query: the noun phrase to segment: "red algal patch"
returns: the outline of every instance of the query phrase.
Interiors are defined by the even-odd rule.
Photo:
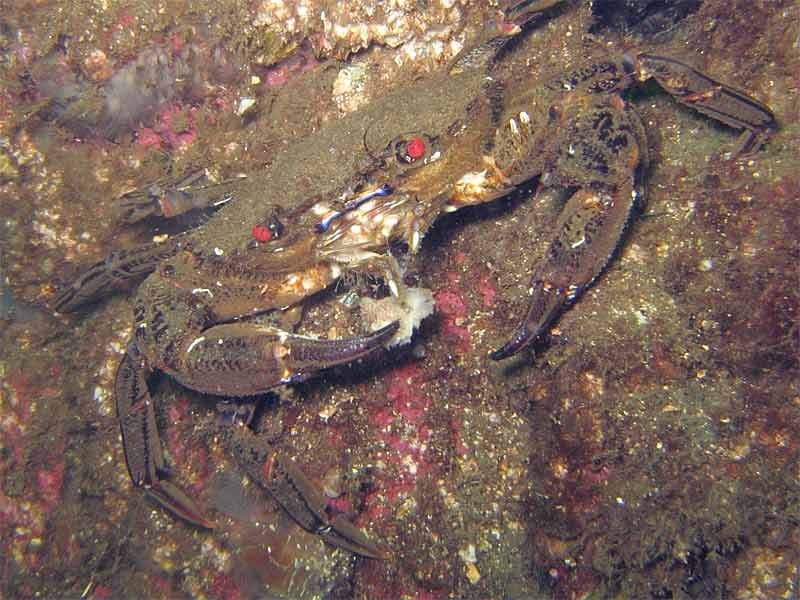
[[[210,472],[208,454],[207,450],[203,447],[198,445],[191,448],[187,454],[187,467],[191,467],[196,477],[196,479],[191,486],[191,490],[196,494],[200,494],[204,489]]]
[[[185,45],[185,42],[182,35],[176,32],[171,35],[169,39],[171,47],[173,52],[177,53],[181,51]]]
[[[430,400],[421,392],[420,385],[422,381],[422,371],[417,365],[411,364],[394,370],[387,377],[387,398],[391,403],[392,408],[409,423],[418,423],[430,406]]]
[[[452,289],[442,289],[435,294],[435,303],[438,311],[442,317],[441,330],[445,338],[455,342],[456,352],[463,354],[469,351],[471,347],[471,335],[468,329],[463,324],[468,314],[467,303],[462,294]]]
[[[151,148],[157,150],[162,150],[162,140],[160,136],[153,128],[147,127],[142,127],[137,134],[137,143],[144,148]]]
[[[375,481],[377,489],[365,498],[366,511],[361,518],[366,520],[379,520],[392,514],[388,506],[414,493],[420,478],[428,477],[436,470],[436,464],[430,459],[428,446],[431,436],[431,430],[427,420],[432,401],[425,393],[423,386],[426,376],[420,366],[412,364],[395,369],[386,376],[386,396],[390,406],[379,407],[370,417],[371,422],[378,426],[376,434],[384,443],[387,450],[384,459],[388,467],[384,474]]]
[[[64,464],[63,457],[59,459],[53,459],[53,466],[48,469],[42,469],[37,472],[36,476],[39,492],[47,510],[51,510],[57,506],[61,498],[61,492],[64,475]]]
[[[326,431],[328,439],[328,447],[332,449],[346,449],[347,443],[341,428],[331,426],[327,426]]]
[[[229,573],[220,573],[213,580],[209,588],[209,594],[214,598],[220,600],[241,600],[243,596],[234,579]]]
[[[315,57],[312,52],[306,49],[300,49],[285,59],[270,67],[266,72],[263,78],[266,87],[271,88],[281,87],[290,80],[292,76],[299,75],[314,68],[320,64]]]
[[[100,600],[104,600],[113,597],[113,590],[107,586],[101,585],[97,585],[92,592],[92,598]]]
[[[25,448],[24,433],[27,427],[31,422],[31,399],[37,396],[36,390],[32,390],[28,378],[19,371],[9,376],[8,383],[13,392],[8,395],[8,400],[4,414],[0,414],[0,446],[11,450],[12,463],[22,463],[24,459]]]
[[[399,573],[393,570],[381,569],[379,561],[363,561],[359,566],[359,582],[365,597],[375,600],[442,600],[451,597],[446,590],[435,591],[409,580],[407,574]]]
[[[385,481],[376,482],[381,486],[380,490],[372,492],[365,496],[364,503],[366,510],[359,515],[357,523],[360,526],[371,521],[382,521],[391,517],[392,511],[386,502],[387,498],[384,491],[385,485]]]
[[[447,317],[454,318],[465,318],[468,313],[467,305],[461,294],[450,290],[441,290],[435,294],[435,299],[436,309],[442,314]]]
[[[189,400],[183,396],[179,396],[172,402],[167,410],[169,425],[164,433],[167,448],[170,453],[175,464],[184,464],[186,457],[186,448],[183,439],[183,426],[189,417]]]
[[[463,458],[468,452],[468,448],[463,442],[462,435],[463,425],[462,420],[455,417],[451,419],[451,437],[456,453]]]
[[[497,293],[496,284],[486,275],[480,277],[479,281],[478,290],[481,295],[483,302],[483,307],[488,308],[492,307]]]
[[[599,470],[585,469],[581,471],[581,478],[589,485],[598,485],[603,484],[610,478],[610,470],[608,466],[604,465]]]
[[[336,498],[327,498],[327,506],[333,514],[350,513],[353,508],[352,502],[347,495],[343,495]]]
[[[169,580],[164,577],[156,575],[149,575],[150,590],[149,588],[148,593],[154,596],[169,598],[175,597],[176,595]]]
[[[373,414],[371,417],[372,422],[380,428],[384,428],[392,424],[396,417],[391,408],[385,408]]]
[[[163,108],[156,118],[156,123],[152,128],[146,127],[140,128],[137,134],[138,145],[159,150],[164,148],[175,149],[189,145],[194,142],[197,136],[196,118],[198,107],[183,108],[177,104]]]
[[[26,463],[27,441],[26,431],[31,422],[33,399],[45,405],[58,396],[58,391],[47,387],[35,386],[22,372],[11,372],[6,381],[6,397],[5,410],[0,416],[0,447],[8,448],[9,454],[0,460],[0,555],[4,556],[7,567],[19,557],[18,567],[29,570],[37,569],[42,563],[46,545],[36,549],[30,548],[30,542],[45,535],[48,513],[60,503],[64,477],[63,447],[53,449],[54,455],[48,458],[26,483],[22,490],[16,490],[12,494],[6,486],[12,481],[8,474],[22,472]]]
[[[469,331],[466,327],[456,325],[452,322],[448,320],[444,320],[441,330],[445,337],[455,342],[455,348],[457,353],[464,354],[470,350],[471,346],[471,335]]]

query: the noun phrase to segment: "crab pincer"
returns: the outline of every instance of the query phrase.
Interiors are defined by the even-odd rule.
[[[213,392],[220,388],[237,396],[261,393],[282,384],[302,380],[322,369],[359,359],[382,347],[397,331],[399,323],[394,322],[368,335],[334,340],[325,340],[291,334],[250,324],[223,324],[211,328],[189,343],[184,360],[196,349],[198,359],[184,363],[181,377],[176,377],[185,385],[198,391]],[[135,341],[130,343],[117,371],[115,382],[115,396],[127,467],[134,485],[145,489],[149,496],[174,514],[197,526],[209,528],[213,526],[196,502],[185,492],[166,478],[165,458],[157,429],[154,405],[146,381],[153,368]],[[256,437],[240,423],[232,428],[242,430],[234,439],[234,453],[247,472],[278,500],[302,527],[321,534],[330,543],[367,556],[379,556],[380,552],[355,526],[341,518],[325,519],[323,496],[296,466],[281,461],[282,468],[273,470],[253,469],[252,452],[244,452],[242,440]],[[214,351],[227,353],[227,359],[216,358]],[[231,357],[233,348],[238,352]]]
[[[327,340],[292,334],[272,328],[243,323],[226,323],[209,328],[189,342],[178,370],[165,369],[185,386],[201,392],[240,396],[262,393],[280,385],[303,381],[320,370],[357,360],[382,347],[397,331],[400,323],[394,322],[370,334],[350,338]]]

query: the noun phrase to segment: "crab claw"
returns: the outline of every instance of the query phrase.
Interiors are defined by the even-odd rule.
[[[501,360],[512,356],[533,343],[545,333],[559,317],[597,278],[618,248],[638,197],[634,175],[616,190],[579,189],[568,200],[555,227],[555,233],[544,258],[536,268],[529,287],[529,301],[526,313],[510,341],[489,355],[494,360]]]
[[[184,385],[201,392],[238,396],[258,394],[280,385],[304,380],[320,370],[362,358],[386,344],[399,328],[399,322],[394,322],[370,334],[343,339],[327,340],[291,334],[284,331],[249,323],[226,323],[209,328],[193,339],[188,338],[179,369],[164,369]]]
[[[334,340],[324,340],[299,336],[289,336],[283,346],[286,352],[282,357],[283,366],[293,374],[289,377],[293,381],[301,380],[319,370],[345,363],[361,358],[382,346],[392,338],[399,328],[399,321],[394,321],[368,335]],[[281,354],[280,350],[276,353]]]
[[[567,300],[567,293],[565,288],[552,286],[541,280],[533,280],[531,287],[535,300],[530,303],[527,312],[512,338],[500,348],[490,353],[490,359],[498,361],[508,358],[516,354],[532,343],[545,332],[557,317]]]

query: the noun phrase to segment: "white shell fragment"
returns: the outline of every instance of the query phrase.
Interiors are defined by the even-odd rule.
[[[369,298],[362,298],[360,304],[361,315],[370,331],[375,331],[396,320],[400,322],[400,327],[397,332],[386,346],[391,347],[405,344],[410,341],[414,330],[418,328],[423,319],[434,312],[434,300],[432,292],[425,288],[407,288],[403,299],[393,296],[377,300]]]
[[[247,112],[251,108],[256,104],[255,98],[249,97],[242,97],[240,99],[235,112],[236,112],[237,116],[241,116]]]

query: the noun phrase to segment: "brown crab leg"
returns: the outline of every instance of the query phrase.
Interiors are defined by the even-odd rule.
[[[631,184],[613,195],[582,188],[570,198],[562,212],[556,227],[557,234],[551,242],[545,257],[537,268],[531,280],[529,291],[530,299],[526,313],[512,338],[500,348],[489,355],[494,360],[501,360],[514,355],[529,345],[550,328],[555,321],[568,306],[573,303],[596,278],[608,262],[619,242],[629,219],[634,204],[631,200],[633,188]]]
[[[329,544],[371,558],[386,558],[387,553],[342,515],[331,517],[326,511],[326,502],[319,486],[313,483],[293,461],[277,457],[268,447],[259,443],[251,431],[241,426],[235,426],[230,433],[228,443],[234,456],[250,477],[271,495],[298,524],[308,531],[318,535]]]
[[[638,55],[635,60],[625,57],[629,64],[633,63],[639,80],[644,81],[652,77],[677,101],[731,127],[744,130],[733,156],[757,150],[760,145],[777,130],[777,124],[771,109],[745,93],[712,79],[694,68],[675,59],[642,53]]]
[[[240,182],[236,179],[215,184],[209,183],[203,170],[191,172],[177,179],[167,179],[156,182],[145,188],[138,189],[123,195],[119,200],[116,208],[121,222],[128,224],[133,224],[151,217],[171,218],[196,209],[211,208],[222,206],[232,199],[236,184]]]
[[[62,313],[72,312],[81,306],[96,300],[116,285],[122,282],[144,276],[152,272],[160,262],[175,255],[181,250],[187,247],[188,241],[184,236],[176,236],[166,242],[149,244],[130,250],[120,250],[112,253],[106,258],[96,263],[67,287],[61,290],[53,302],[53,310]]]
[[[322,340],[298,336],[249,324],[238,323],[218,325],[205,331],[202,336],[190,342],[187,354],[192,360],[187,360],[182,371],[173,375],[188,387],[202,391],[223,392],[227,395],[247,395],[265,391],[275,386],[304,378],[321,369],[361,358],[385,344],[398,329],[400,323],[394,322],[369,335],[337,340]],[[147,377],[152,369],[134,341],[120,363],[115,380],[115,396],[127,467],[134,485],[143,487],[149,495],[174,514],[200,527],[213,527],[197,504],[180,488],[163,477],[164,459],[156,424],[153,402],[147,387]],[[283,486],[293,486],[301,501],[295,500],[287,510],[302,525],[309,523],[308,516],[295,506],[316,503],[315,488],[302,475],[286,471],[295,477],[283,482],[275,475],[265,487],[278,496]],[[334,543],[337,535],[350,535],[356,540],[361,533],[351,524],[334,521],[335,529],[325,538]],[[196,349],[197,358],[190,356]]]
[[[212,524],[204,517],[200,508],[183,490],[162,477],[165,466],[162,447],[158,433],[152,399],[149,393],[146,379],[150,370],[135,343],[131,343],[117,370],[115,381],[115,400],[122,436],[126,463],[131,479],[135,486],[144,488],[149,495],[171,512],[195,525],[206,528],[213,528]]]
[[[637,185],[648,161],[646,138],[641,120],[632,109],[617,96],[600,98],[585,106],[578,104],[568,106],[558,129],[564,137],[560,142],[562,149],[551,160],[553,175],[563,185],[577,188],[561,211],[545,255],[535,270],[529,286],[529,300],[526,314],[511,339],[490,355],[493,360],[508,358],[526,347],[547,331],[564,310],[573,303],[604,269],[619,246],[641,193]],[[509,156],[533,146],[526,142],[528,128],[519,126],[511,128],[512,137],[520,137],[519,150],[509,151]],[[516,173],[515,160],[503,165],[509,174]]]
[[[614,81],[621,71],[641,81],[653,78],[678,101],[725,124],[745,131],[734,156],[757,147],[776,130],[776,122],[769,108],[743,93],[718,82],[677,60],[642,53],[635,59],[624,55],[621,68],[608,68],[603,71],[611,74],[611,86],[595,86],[593,80],[586,91],[597,93],[596,97],[573,103],[565,101],[552,117],[555,128],[553,134],[561,148],[548,158],[546,153],[537,154],[535,149],[545,146],[541,136],[531,130],[527,113],[521,112],[499,131],[493,158],[496,167],[486,180],[494,183],[504,177],[515,183],[525,176],[546,170],[561,185],[578,188],[563,210],[545,257],[536,270],[529,286],[530,298],[526,315],[509,341],[490,355],[495,361],[510,357],[529,345],[545,332],[565,309],[592,283],[608,263],[620,243],[633,209],[642,193],[637,189],[638,177],[647,165],[646,137],[639,117],[614,93],[625,85]],[[462,195],[461,203],[475,202],[469,195]],[[602,98],[601,91],[611,89],[611,97]],[[578,79],[574,85],[584,85],[586,81]],[[484,195],[488,186],[484,182],[481,191]]]

